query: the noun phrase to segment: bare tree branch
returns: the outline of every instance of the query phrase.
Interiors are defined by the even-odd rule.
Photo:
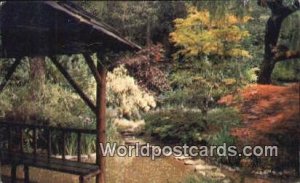
[[[277,62],[286,60],[291,59],[293,59],[300,58],[300,50],[287,50],[289,51],[280,52],[276,53],[274,57],[274,60]]]

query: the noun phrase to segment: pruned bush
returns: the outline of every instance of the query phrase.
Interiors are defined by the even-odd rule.
[[[300,79],[299,69],[300,67],[300,61],[295,60],[295,61],[284,62],[280,62],[276,64],[272,74],[272,79],[277,81],[292,82],[299,81]]]
[[[218,126],[221,128],[231,128],[240,124],[241,120],[242,120],[241,115],[237,109],[232,107],[222,107],[218,108],[215,108],[209,111],[207,115],[207,119],[209,124],[214,126]]]
[[[146,135],[150,136],[154,138],[173,145],[177,144],[200,145],[205,145],[222,146],[225,142],[226,146],[235,145],[236,141],[234,137],[229,133],[231,128],[240,124],[241,118],[239,113],[237,109],[226,107],[228,108],[218,108],[208,111],[206,118],[200,111],[191,110],[177,109],[164,110],[147,114],[145,117],[146,124],[145,129]],[[226,156],[216,156],[212,158],[219,162],[233,164],[237,164],[240,159],[232,157]],[[207,122],[208,128],[205,127]]]
[[[178,109],[162,110],[157,112],[153,112],[145,115],[144,118],[146,122],[145,129],[146,134],[163,141],[167,143],[196,144],[200,144],[206,142],[212,145],[221,145],[224,143],[228,143],[232,145],[234,142],[233,138],[229,133],[229,128],[236,126],[240,123],[240,116],[237,110],[233,108],[220,108],[213,110],[209,111],[207,117],[204,117],[200,111],[191,111],[182,109]],[[206,129],[206,122],[208,125],[208,129]]]
[[[153,113],[145,115],[145,120],[146,124],[145,128],[146,134],[147,134],[160,140],[167,143],[193,144],[198,143],[202,140],[201,137],[201,132],[203,132],[205,127],[202,114],[199,112],[184,111],[179,109],[177,110],[167,110]]]

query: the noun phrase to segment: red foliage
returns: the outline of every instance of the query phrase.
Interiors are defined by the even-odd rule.
[[[279,157],[275,158],[272,166],[283,168],[284,167],[292,167],[290,166],[299,167],[296,162],[300,161],[297,158],[299,149],[297,149],[300,144],[300,131],[299,90],[300,84],[293,84],[286,86],[262,85],[252,85],[238,92],[240,97],[228,96],[223,98],[218,102],[225,104],[238,107],[242,114],[243,120],[241,127],[234,128],[230,131],[233,136],[237,137],[239,146],[248,145],[278,145],[278,153]]]
[[[232,134],[242,139],[246,138],[248,142],[261,143],[266,143],[267,139],[266,140],[267,135],[274,134],[274,135],[279,134],[294,135],[300,139],[300,132],[299,123],[300,119],[299,112],[299,84],[292,85],[286,86],[262,85],[252,85],[239,92],[243,102],[239,102],[231,95],[223,97],[219,102],[228,105],[233,105],[239,108],[243,116],[243,127],[233,129]]]
[[[139,85],[144,88],[151,91],[156,93],[160,93],[166,91],[170,89],[170,85],[168,81],[165,73],[159,66],[159,64],[163,64],[164,58],[164,50],[161,44],[153,45],[142,50],[132,56],[119,59],[114,66],[123,64],[128,71],[130,75],[137,79]]]

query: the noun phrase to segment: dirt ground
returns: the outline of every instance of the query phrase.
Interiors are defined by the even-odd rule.
[[[106,175],[108,183],[139,183],[143,182],[148,183],[179,183],[183,181],[190,173],[193,173],[193,171],[185,166],[184,166],[183,162],[178,161],[173,158],[158,158],[153,161],[149,158],[141,157],[107,157],[107,168]],[[69,174],[62,173],[58,172],[35,168],[30,168],[30,181],[33,183],[75,183],[79,182],[79,177]],[[10,166],[6,165],[2,167],[2,179],[4,183],[10,183]],[[22,166],[19,166],[17,170],[17,178],[20,183],[24,181],[23,168]],[[92,180],[88,182],[94,183],[96,181]]]

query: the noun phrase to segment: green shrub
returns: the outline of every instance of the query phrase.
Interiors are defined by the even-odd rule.
[[[276,64],[272,74],[272,78],[273,80],[289,82],[298,81],[300,80],[299,67],[300,69],[300,62],[299,60],[297,61],[292,61],[284,62],[280,62]]]
[[[226,61],[215,61],[216,63],[207,59],[203,58],[203,60],[193,60],[189,62],[182,64],[175,65],[173,70],[170,75],[170,80],[173,91],[168,92],[165,96],[163,101],[165,105],[181,106],[182,105],[186,107],[197,108],[203,110],[207,110],[212,108],[216,106],[219,99],[223,96],[229,94],[235,93],[240,87],[249,82],[251,73],[247,73],[249,69],[249,65],[242,61],[239,62],[230,60]]]
[[[236,141],[236,139],[232,136],[231,136],[229,131],[228,128],[224,128],[220,130],[220,131],[213,135],[208,138],[208,141],[210,145],[217,146],[226,146],[226,147],[235,145]],[[225,164],[234,164],[238,162],[238,157],[232,156],[226,156],[228,155],[222,156],[218,156],[215,154],[214,158],[217,162]]]
[[[225,144],[226,144],[227,147],[233,145],[235,145],[236,141],[236,140],[230,133],[230,129],[239,125],[241,121],[241,117],[237,109],[226,107],[224,108],[216,108],[208,112],[208,114],[207,119],[209,124],[213,126],[218,127],[218,129],[215,133],[211,134],[207,137],[208,145],[221,146]],[[238,162],[238,158],[234,157],[224,156],[217,156],[213,158],[215,158],[217,162],[225,163],[234,164]]]
[[[237,126],[241,121],[241,116],[238,110],[234,108],[230,107],[225,107],[221,108],[215,108],[211,110],[207,113],[207,118],[208,124],[221,127],[222,128],[229,128],[235,126]]]
[[[232,136],[231,136],[227,127],[224,128],[220,130],[220,131],[213,135],[209,138],[209,144],[211,145],[220,146],[224,144],[224,143],[229,146],[235,144],[235,138]]]
[[[172,110],[167,110],[156,112],[149,114],[145,115],[145,120],[146,124],[145,126],[146,134],[155,137],[164,142],[169,143],[193,144],[201,142],[201,132],[203,132],[205,128],[204,120],[201,112],[185,111],[181,109],[174,109]]]
[[[241,120],[240,116],[237,110],[233,108],[215,108],[217,109],[210,110],[207,114],[207,116],[203,116],[203,112],[199,111],[187,109],[174,109],[162,110],[157,112],[153,112],[148,114],[144,116],[146,124],[145,129],[146,134],[163,141],[167,143],[197,144],[204,141],[209,141],[210,144],[219,145],[226,143],[233,144],[234,142],[228,131],[228,129],[238,125]],[[209,127],[207,129],[206,123]]]
[[[106,133],[107,142],[113,143],[111,142],[121,143],[121,137],[118,131],[117,132],[117,128],[114,124],[112,120],[114,119],[111,118],[107,118]]]

